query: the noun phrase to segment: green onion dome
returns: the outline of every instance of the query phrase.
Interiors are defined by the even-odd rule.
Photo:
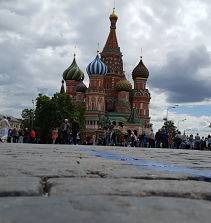
[[[117,82],[116,86],[116,90],[119,91],[128,91],[128,92],[132,90],[132,86],[130,82],[128,80],[124,79],[125,80],[121,80]]]
[[[139,63],[134,69],[132,73],[132,75],[133,79],[140,78],[142,78],[147,79],[149,76],[149,72],[145,65],[144,64],[142,60],[142,56],[141,59]]]
[[[76,92],[81,92],[85,93],[87,89],[86,85],[82,82],[84,81],[79,82],[79,83],[76,87]]]
[[[81,71],[76,62],[75,55],[72,63],[63,73],[63,78],[65,81],[70,80],[83,81],[84,79],[84,73]]]

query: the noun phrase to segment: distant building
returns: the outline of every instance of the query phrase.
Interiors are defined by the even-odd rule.
[[[114,9],[110,17],[110,23],[111,21],[110,31],[105,45],[101,53],[97,52],[95,59],[87,66],[86,71],[89,77],[89,85],[88,89],[83,82],[84,78],[84,72],[77,66],[75,55],[72,64],[64,71],[61,92],[65,92],[65,86],[66,88],[66,93],[72,97],[76,101],[83,101],[86,105],[86,112],[85,116],[86,122],[86,132],[92,134],[102,128],[102,120],[116,121],[117,125],[120,122],[124,123],[125,127],[132,130],[136,129],[139,132],[150,131],[151,127],[149,114],[150,94],[146,86],[147,80],[149,76],[149,72],[143,62],[142,56],[139,63],[132,71],[132,76],[134,83],[134,89],[131,84],[126,78],[123,66],[122,54],[117,40],[116,29],[116,25],[118,18]]]
[[[21,119],[20,119],[10,116],[5,115],[7,118],[9,122],[12,129],[14,128],[19,129],[20,129],[21,125]],[[3,115],[0,115],[0,120],[4,119],[3,118]],[[2,128],[1,123],[0,121],[0,130]]]

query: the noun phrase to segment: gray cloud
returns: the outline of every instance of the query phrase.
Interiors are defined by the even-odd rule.
[[[0,0],[0,112],[6,112],[10,114],[20,114],[21,108],[25,106],[31,106],[31,101],[40,91],[50,95],[59,90],[63,71],[71,63],[75,45],[77,45],[77,62],[84,71],[86,66],[95,56],[98,41],[103,49],[109,30],[109,14],[111,13],[113,1],[83,0],[72,0],[66,1],[56,0],[52,1],[42,0]],[[119,43],[122,50],[126,71],[130,80],[132,70],[138,62],[141,50],[143,48],[144,63],[149,67],[151,75],[149,80],[151,88],[159,89],[166,92],[170,102],[180,102],[203,101],[206,97],[210,98],[210,88],[203,78],[210,75],[203,73],[206,67],[209,73],[210,60],[208,52],[211,48],[210,29],[204,27],[210,27],[211,4],[208,0],[199,2],[195,0],[178,1],[160,0],[154,1],[132,0],[130,1],[117,1],[117,12],[119,17],[117,30]]]
[[[211,98],[211,87],[210,89],[211,80],[204,79],[201,75],[202,69],[209,67],[211,63],[210,55],[205,46],[200,46],[188,52],[172,52],[167,55],[167,59],[166,63],[162,66],[153,68],[153,75],[150,83],[151,87],[158,88],[162,90],[167,92],[169,102],[175,103],[190,102],[199,102],[209,98]]]

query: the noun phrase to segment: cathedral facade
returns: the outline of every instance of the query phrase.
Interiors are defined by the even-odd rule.
[[[143,62],[142,57],[137,65],[133,70],[131,74],[134,82],[134,88],[132,85],[126,78],[123,66],[122,54],[119,47],[116,32],[116,26],[118,17],[113,9],[113,13],[110,16],[110,24],[111,22],[110,31],[106,43],[101,53],[97,52],[95,59],[87,66],[86,71],[89,77],[89,88],[83,83],[84,77],[84,72],[77,66],[75,55],[72,64],[64,71],[61,91],[64,92],[66,87],[66,93],[72,97],[76,101],[83,101],[86,105],[86,111],[85,115],[86,125],[86,133],[93,133],[102,129],[102,120],[108,120],[111,122],[115,121],[118,125],[120,121],[128,129],[134,130],[135,129],[139,132],[146,132],[150,131],[151,127],[149,114],[150,94],[146,86],[147,80],[149,76],[149,72]]]

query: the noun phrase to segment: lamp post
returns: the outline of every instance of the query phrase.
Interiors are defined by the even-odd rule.
[[[34,104],[34,100],[32,100],[33,107],[32,112],[32,130],[34,127],[34,108],[35,110]]]
[[[183,122],[187,119],[185,118],[181,120],[178,120],[177,127],[179,131],[179,123],[182,122]]]
[[[179,105],[177,104],[172,106],[167,107],[166,112],[166,118],[162,119],[165,121],[168,121],[168,116],[169,110],[177,108]]]

